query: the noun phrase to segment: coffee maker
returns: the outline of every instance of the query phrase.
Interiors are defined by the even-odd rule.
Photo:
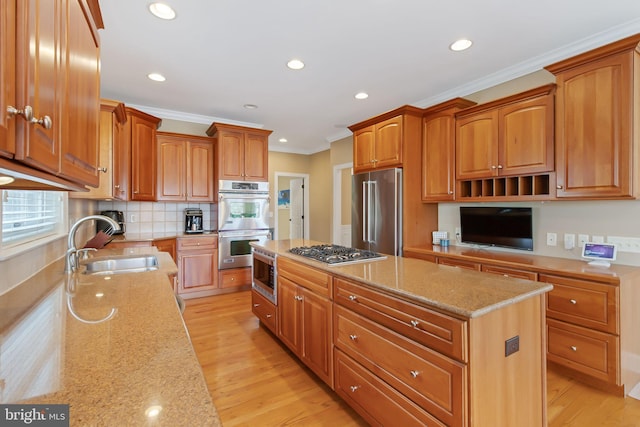
[[[192,234],[199,233],[203,233],[203,218],[202,209],[188,208],[185,211],[185,233]]]

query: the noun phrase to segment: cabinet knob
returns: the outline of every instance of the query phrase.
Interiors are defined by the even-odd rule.
[[[498,168],[494,165],[493,166],[492,164],[491,169],[495,169],[494,170]]]
[[[503,166],[502,165],[498,165],[497,168],[499,169],[503,169]]]
[[[304,299],[302,298],[304,297],[300,296],[297,295],[293,298],[298,301],[302,301]]]
[[[356,337],[358,336],[354,334],[350,334],[349,337],[352,341],[356,341],[358,337]]]
[[[558,185],[557,184],[556,189],[563,189],[563,186],[562,185]]]
[[[350,387],[351,392],[355,392],[361,387],[359,386],[350,386]]]
[[[118,184],[117,183],[114,187],[114,189],[120,189],[120,185]]]
[[[576,303],[577,305],[577,301],[574,299],[570,299],[570,303],[575,305]]]
[[[31,106],[27,105],[24,109],[20,110],[12,106],[8,106],[7,108],[7,112],[10,117],[16,116],[17,115],[21,116],[30,123],[33,117],[33,111]]]
[[[419,325],[419,321],[415,320],[411,320],[410,322],[413,328],[417,328]]]
[[[260,305],[259,303],[256,303],[252,306],[257,307],[261,306]]]
[[[353,295],[351,295],[347,298],[350,298],[348,299],[355,302],[356,300],[357,302],[357,296]]]
[[[52,121],[50,117],[46,115],[38,119],[34,118],[32,118],[29,123],[41,125],[44,129],[51,129],[52,125]]]
[[[410,374],[413,378],[417,378],[419,374],[419,371],[413,370],[412,371],[411,369]]]
[[[266,318],[270,318],[273,316],[271,314],[267,314],[266,317]]]
[[[449,190],[451,191],[448,191],[449,196],[450,195],[453,195],[453,191]]]
[[[100,172],[105,173],[107,172],[107,168],[105,167],[101,167],[97,168],[97,171]]]
[[[570,347],[575,353],[577,351],[577,347],[576,346],[572,346]]]

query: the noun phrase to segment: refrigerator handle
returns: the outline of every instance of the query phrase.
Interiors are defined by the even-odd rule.
[[[377,181],[369,181],[369,195],[368,199],[369,203],[368,210],[369,214],[368,235],[368,239],[369,243],[375,243],[377,239],[376,233],[377,227],[377,217],[376,213],[377,209],[376,201]]]
[[[362,184],[362,196],[363,194],[362,203],[362,237],[363,241],[367,242],[367,208],[366,210],[367,204],[367,193],[366,189],[367,185],[367,181],[363,181]]]

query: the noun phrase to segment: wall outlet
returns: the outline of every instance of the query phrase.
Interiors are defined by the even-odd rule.
[[[589,235],[585,234],[579,234],[578,237],[578,243],[580,247],[584,247],[585,242],[589,242]]]
[[[592,242],[595,243],[604,243],[604,238],[603,236],[593,235],[592,238]]]
[[[455,233],[456,237],[460,237],[461,233],[461,227],[455,227]]]
[[[572,250],[575,246],[575,234],[564,234],[564,249],[567,250]]]
[[[547,246],[556,246],[557,244],[557,234],[555,233],[547,233]]]
[[[135,223],[136,221],[136,215],[134,214],[130,214],[130,221],[131,223]]]
[[[518,351],[519,351],[519,336],[517,335],[511,338],[510,338],[505,341],[505,357],[506,357]]]

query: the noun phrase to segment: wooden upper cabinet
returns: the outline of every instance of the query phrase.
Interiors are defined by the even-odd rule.
[[[475,103],[461,98],[456,99],[431,107],[424,112],[423,122],[421,158],[422,156],[422,201],[426,202],[447,201],[453,201],[455,196],[455,111],[475,105]]]
[[[131,155],[130,160],[129,200],[136,201],[156,201],[157,162],[156,139],[156,131],[162,121],[160,119],[134,109],[126,107],[127,115],[128,118],[126,128],[127,137],[129,138]]]
[[[409,117],[416,118],[419,123],[423,110],[415,107],[404,106],[359,123],[349,126],[349,128],[353,133],[353,155],[354,173],[404,166],[406,148],[414,144],[419,148],[420,132],[420,124],[413,126],[413,120],[408,124]]]
[[[216,180],[222,180],[268,181],[268,137],[272,131],[217,123],[213,123],[207,131],[207,135],[215,138],[216,162]]]
[[[500,176],[510,176],[554,171],[554,95],[555,85],[548,85],[506,98],[469,108],[456,114],[456,179],[470,179]]]
[[[210,202],[214,201],[214,177],[213,166],[214,162],[213,139],[204,137],[162,132],[157,132],[158,163],[158,189],[157,200],[170,201],[187,201]]]
[[[636,127],[640,122],[640,55],[637,51],[640,35],[636,35],[544,68],[556,75],[558,85],[556,123],[557,198],[608,198],[612,199],[637,197],[638,189],[634,187],[634,173],[633,166],[640,140]]]
[[[12,117],[4,113],[8,111],[9,107],[17,108],[15,91],[16,87],[15,64],[15,46],[16,2],[13,0],[0,0],[0,110],[4,114],[0,114],[0,156],[9,158],[13,158],[16,152],[16,146],[15,129],[16,117]]]
[[[69,197],[74,198],[97,199],[105,200],[112,199],[126,199],[126,193],[116,181],[120,173],[120,165],[117,157],[124,151],[127,156],[129,151],[123,147],[122,143],[123,129],[127,119],[124,105],[118,101],[103,99],[100,106],[99,139],[100,143],[99,148],[99,159],[98,163],[99,179],[99,185],[95,188],[90,188],[88,192],[70,192]]]
[[[34,0],[17,1],[16,38],[16,108],[23,111],[26,116],[16,118],[17,141],[15,158],[35,168],[57,175],[60,165],[60,131],[59,102],[62,96],[60,72],[61,60],[61,14],[63,0],[40,1]],[[31,117],[37,121],[32,123]]]
[[[399,115],[364,128],[354,131],[354,172],[359,172],[367,170],[390,168],[391,167],[402,166],[402,139],[403,135],[402,122],[403,117]]]
[[[67,0],[65,4],[62,37],[64,48],[62,52],[63,101],[61,115],[61,140],[60,175],[67,179],[93,187],[99,187],[99,126],[100,104],[100,51],[98,30],[86,3],[74,0]]]

